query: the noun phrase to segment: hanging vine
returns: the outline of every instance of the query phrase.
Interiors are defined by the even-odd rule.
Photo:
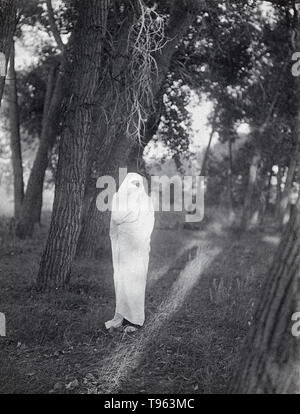
[[[155,6],[151,8],[145,5],[142,0],[137,0],[140,13],[139,17],[130,29],[128,40],[128,48],[129,64],[126,78],[125,99],[128,113],[126,134],[134,140],[141,142],[146,120],[153,107],[153,94],[152,89],[155,78],[158,74],[158,69],[154,55],[162,49],[166,43],[165,32],[165,22],[163,16],[156,12]]]

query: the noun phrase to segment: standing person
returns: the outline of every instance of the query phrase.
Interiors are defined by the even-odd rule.
[[[107,329],[119,328],[123,325],[127,331],[133,331],[144,324],[145,316],[144,308],[145,304],[145,292],[150,250],[150,240],[154,225],[154,210],[151,198],[146,194],[142,176],[136,173],[129,173],[122,183],[118,191],[113,198],[110,231],[114,272],[114,282],[116,301],[115,315],[113,319],[105,323]]]

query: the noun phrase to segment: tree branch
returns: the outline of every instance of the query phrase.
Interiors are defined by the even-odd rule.
[[[56,23],[54,15],[54,11],[53,9],[51,0],[46,0],[47,7],[48,13],[48,17],[51,30],[59,49],[63,54],[65,47],[65,46],[62,40],[58,29]]]

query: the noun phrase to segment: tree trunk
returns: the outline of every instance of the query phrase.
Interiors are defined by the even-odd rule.
[[[266,211],[268,211],[270,204],[272,193],[272,188],[273,170],[273,166],[272,164],[269,174],[268,187],[267,192],[266,209]]]
[[[260,156],[255,149],[251,162],[249,172],[248,184],[245,197],[241,220],[240,225],[240,231],[243,232],[247,230],[249,222],[249,219],[251,215],[251,208],[252,200],[255,188],[260,160]]]
[[[284,190],[282,194],[280,205],[280,214],[279,218],[280,222],[280,225],[283,226],[287,223],[289,214],[288,213],[290,203],[289,202],[294,179],[297,168],[297,160],[298,158],[297,154],[299,151],[299,146],[296,146],[295,152],[293,153],[288,170]]]
[[[218,116],[218,112],[216,108],[214,114],[214,116],[212,122],[212,129],[209,137],[209,141],[206,149],[202,164],[201,168],[201,172],[200,175],[204,177],[206,174],[207,164],[211,147],[213,137],[215,133],[217,116]]]
[[[65,63],[63,59],[59,72],[56,78],[55,87],[53,92],[53,84],[55,73],[54,67],[50,72],[49,75],[45,100],[41,136],[39,147],[30,174],[23,203],[22,211],[20,219],[17,224],[16,229],[16,235],[22,239],[32,237],[35,223],[39,222],[41,213],[42,203],[43,187],[45,175],[48,165],[49,157],[49,153],[52,148],[59,133],[60,127],[60,123],[61,105],[64,91],[65,73]],[[52,91],[52,97],[50,97]]]
[[[159,125],[161,116],[163,92],[163,87],[159,92],[155,107],[158,110],[150,116],[146,124],[144,134],[144,138],[141,144],[134,143],[130,138],[124,138],[125,132],[120,134],[114,141],[114,145],[111,149],[105,169],[99,175],[109,175],[115,178],[118,183],[118,178],[119,168],[126,168],[133,171],[138,171],[146,175],[144,163],[142,158],[143,152],[146,146],[157,132]],[[96,206],[96,201],[98,194],[95,183],[96,179],[90,182],[87,197],[86,210],[83,216],[82,227],[77,247],[77,256],[87,258],[96,257],[100,257],[110,249],[110,242],[108,237],[110,220],[110,212],[99,212]]]
[[[16,0],[0,0],[0,107],[3,94],[5,82],[8,60],[9,60],[11,45],[12,47],[13,37],[16,26]]]
[[[82,228],[77,247],[77,255],[80,257],[99,257],[104,250],[110,247],[110,244],[108,236],[108,232],[110,220],[110,212],[101,212],[97,209],[96,202],[98,191],[93,191],[92,199],[88,211],[82,224]],[[132,146],[129,138],[121,140],[116,140],[113,147],[107,168],[104,170],[102,175],[108,175],[114,178],[118,184],[119,168],[127,168],[127,159]]]
[[[154,96],[159,100],[160,93],[162,92],[165,79],[170,67],[172,57],[181,39],[195,18],[195,5],[198,2],[190,2],[186,7],[185,11],[182,10],[182,1],[176,0],[172,5],[171,15],[166,33],[166,38],[170,39],[159,53],[155,57],[158,71],[156,75],[153,79],[152,91]],[[94,190],[90,189],[94,195],[87,198],[91,203],[87,209],[87,215],[83,218],[82,229],[77,249],[77,255],[81,257],[92,257],[96,255],[105,248],[106,245],[109,246],[108,234],[109,218],[109,213],[102,213],[97,210],[95,202],[98,193],[94,184]],[[128,157],[134,146],[134,142],[126,137],[126,132],[118,134],[116,139],[107,139],[114,146],[107,151],[109,155],[106,161],[106,168],[103,166],[98,175],[107,175],[107,171],[111,171],[111,175],[115,177],[118,175],[118,169],[124,166],[128,167]],[[147,138],[144,136],[143,142],[146,143]],[[148,138],[153,136],[150,131]],[[153,126],[156,133],[154,121]]]
[[[101,68],[102,56],[104,5],[108,6],[107,1],[87,0],[83,2],[76,2],[78,20],[74,29],[74,45],[68,60],[70,71],[70,80],[69,95],[64,116],[60,146],[57,178],[52,217],[48,238],[41,262],[37,280],[38,287],[42,289],[57,289],[65,286],[70,277],[71,266],[75,253],[80,230],[81,218],[85,186],[88,154],[93,112]],[[107,14],[105,9],[105,19]]]
[[[279,221],[280,219],[280,209],[282,197],[282,180],[284,173],[282,166],[279,165],[278,168],[277,177],[276,196],[276,202],[275,215],[276,221]]]
[[[96,180],[90,180],[86,195],[86,210],[83,215],[82,227],[77,247],[77,256],[87,258],[96,257],[100,257],[110,249],[110,242],[108,237],[108,233],[110,220],[110,212],[99,212],[96,206],[96,201],[98,194],[96,187]],[[111,149],[105,169],[98,175],[109,175],[115,178],[117,184],[118,178],[119,168],[126,168],[133,171],[141,171],[145,174],[144,166],[142,156],[145,147],[157,131],[159,124],[159,120],[153,114],[146,124],[145,133],[145,138],[141,144],[134,143],[128,138],[124,138],[125,132],[120,134],[114,141],[114,145]]]
[[[271,179],[268,172],[269,168],[265,168],[262,174],[261,184],[261,188],[259,189],[258,198],[259,205],[258,212],[258,223],[260,231],[264,231],[265,225],[266,214],[268,203],[269,193],[270,191]]]
[[[228,201],[228,209],[231,216],[231,213],[232,215],[234,202],[233,201],[233,178],[232,180],[233,174],[232,175],[233,170],[233,166],[232,147],[232,139],[229,135],[228,140],[228,172],[227,176],[228,186],[227,192],[228,191],[227,195]]]
[[[14,217],[16,220],[20,217],[24,194],[23,170],[22,159],[21,144],[19,112],[15,66],[15,54],[14,45],[12,45],[10,54],[9,75],[9,85],[8,89],[9,93],[9,112],[10,134],[10,142],[12,157],[13,176],[14,184]]]

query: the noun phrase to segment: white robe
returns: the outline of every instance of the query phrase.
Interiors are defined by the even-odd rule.
[[[146,194],[143,183],[143,179],[140,175],[133,173],[129,173],[121,185],[118,192],[113,196],[110,232],[114,273],[114,282],[116,301],[115,317],[110,321],[106,322],[106,328],[108,329],[121,326],[124,318],[134,324],[142,326],[144,324],[145,316],[144,306],[145,302],[145,291],[150,249],[150,240],[154,224],[154,211],[151,198]]]

